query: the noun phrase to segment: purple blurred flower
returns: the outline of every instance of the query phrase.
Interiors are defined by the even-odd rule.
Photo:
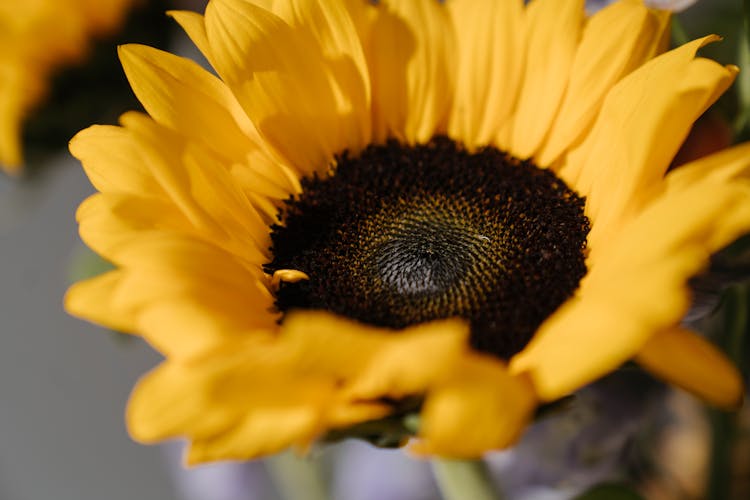
[[[697,2],[699,0],[645,0],[645,4],[650,7],[665,10],[669,10],[673,12],[680,12],[685,10]],[[592,13],[612,3],[617,0],[587,0],[586,5],[587,12]]]
[[[351,440],[340,445],[334,460],[334,490],[336,500],[439,500],[440,496],[432,476],[428,462],[411,458],[401,450],[388,450],[378,449],[363,442]]]
[[[279,500],[262,462],[258,461],[248,462],[222,462],[191,468],[185,468],[182,459],[184,444],[180,442],[168,442],[163,447],[169,471],[174,483],[178,500]]]

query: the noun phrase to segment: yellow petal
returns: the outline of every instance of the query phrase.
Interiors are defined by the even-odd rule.
[[[167,11],[167,15],[173,18],[180,26],[212,66],[215,67],[213,63],[213,57],[206,32],[205,21],[204,16],[196,12],[188,11],[174,11]]]
[[[282,200],[293,194],[298,194],[302,191],[299,180],[287,167],[274,162],[264,155],[259,155],[251,153],[245,163],[231,165],[230,170],[234,179],[238,182],[245,193],[251,195],[260,195],[261,197]],[[274,217],[278,211],[277,207],[273,212]]]
[[[390,136],[411,142],[425,142],[438,132],[446,129],[453,94],[455,73],[455,45],[453,27],[446,8],[439,3],[431,0],[381,2],[378,6],[377,16],[373,22],[370,42],[371,50],[367,53],[372,79],[374,132],[375,140],[380,143]]]
[[[245,130],[251,126],[245,114],[229,112],[231,108],[240,108],[229,90],[222,82],[192,61],[163,51],[140,45],[131,44],[119,47],[118,51],[124,70],[134,92],[150,116],[158,122],[234,161],[243,160],[248,152],[257,148],[235,121],[235,116],[243,116],[248,123],[244,125]]]
[[[317,311],[300,311],[287,314],[282,325],[282,341],[287,345],[286,349],[296,353],[300,360],[300,369],[322,370],[344,379],[359,377],[347,391],[355,398],[377,398],[387,395],[396,397],[423,389],[431,377],[435,377],[444,370],[442,363],[448,363],[462,352],[469,331],[461,322],[448,320],[424,324],[397,331],[363,324],[325,312]],[[438,356],[436,363],[420,362],[414,359],[404,364],[407,359],[415,356],[421,350],[426,350]]]
[[[137,331],[157,350],[172,359],[179,360],[193,359],[221,346],[245,337],[264,335],[276,329],[274,315],[248,300],[243,302],[242,297],[230,292],[221,293],[219,289],[208,285],[203,293],[196,293],[178,298],[162,297],[157,301],[146,302],[144,295],[138,296],[129,290],[131,300],[138,299],[142,304],[142,308],[138,313]],[[141,285],[146,280],[140,279]]]
[[[217,305],[217,317],[228,316],[247,326],[272,326],[276,318],[270,312],[274,300],[266,286],[266,277],[261,268],[210,243],[199,239],[166,232],[152,232],[147,237],[137,238],[122,243],[115,256],[117,263],[129,271],[127,279],[138,277],[131,289],[133,295],[144,295],[151,298],[147,302],[158,302],[160,297],[166,300],[179,296],[206,304],[199,309],[210,312],[209,304]],[[155,283],[148,288],[149,279]]]
[[[650,338],[636,357],[638,362],[652,373],[670,383],[682,388],[719,407],[736,410],[741,405],[744,393],[744,385],[740,373],[723,354],[709,342],[693,332],[678,327],[660,332]]]
[[[138,441],[149,442],[179,436],[186,437],[193,442],[188,461],[193,462],[222,459],[245,459],[274,452],[294,444],[304,445],[320,431],[335,386],[331,379],[309,376],[303,380],[294,378],[290,357],[267,341],[236,344],[189,363],[167,362],[142,379],[133,391],[128,407],[127,420],[130,433]]]
[[[64,299],[65,309],[68,313],[124,333],[131,333],[135,331],[136,317],[132,311],[117,303],[115,297],[122,275],[120,270],[111,271],[90,279],[76,283],[69,288]]]
[[[153,121],[150,117],[134,112],[129,112],[121,116],[120,121],[130,132],[137,144],[137,148],[149,174],[175,204],[195,226],[212,232],[221,231],[213,223],[205,211],[194,199],[191,194],[190,178],[181,165],[181,161],[185,147],[185,142],[177,134]]]
[[[137,142],[132,133],[125,128],[114,126],[95,125],[79,132],[70,142],[69,147],[72,155],[80,160],[89,179],[96,189],[101,192],[132,193],[141,196],[153,195],[157,196],[165,194],[153,177],[146,166]]]
[[[449,375],[452,368],[467,349],[469,330],[465,322],[457,320],[442,320],[414,326],[392,334],[393,338],[388,342],[362,367],[362,371],[345,393],[355,400],[378,400],[384,397],[397,399],[411,395],[421,394]]]
[[[529,345],[521,352],[511,359],[510,370],[513,375],[527,374],[532,381],[534,390],[542,401],[551,401],[566,396],[587,384],[614,370],[637,353],[652,332],[652,325],[658,317],[634,318],[632,307],[623,307],[615,302],[619,297],[600,297],[593,294],[583,299],[571,299],[549,318],[545,322],[537,332]],[[680,308],[677,313],[669,316],[676,316],[689,305],[685,294],[671,298],[666,313],[676,306]],[[639,312],[644,316],[658,314],[652,311]]]
[[[750,177],[750,143],[743,143],[683,165],[669,172],[666,177],[666,193],[672,193],[684,190],[703,182],[728,183],[744,178]]]
[[[210,406],[210,380],[205,374],[200,365],[186,365],[170,362],[165,362],[139,380],[132,393],[128,404],[126,418],[128,429],[132,437],[141,442],[148,443],[189,433],[193,436],[211,435],[237,422],[239,409],[222,407],[218,405]],[[204,410],[211,407],[211,411]],[[194,417],[201,414],[201,418]]]
[[[684,258],[680,255],[683,251],[689,254],[692,249],[708,254],[716,252],[750,229],[750,183],[739,180],[730,184],[721,184],[710,182],[694,184],[689,188],[667,192],[651,203],[632,221],[617,228],[619,234],[608,241],[606,247],[601,248],[586,280],[605,282],[626,269],[635,269],[644,264],[656,266],[671,260]],[[705,262],[692,266],[696,272]]]
[[[510,375],[502,363],[487,356],[474,355],[463,358],[451,377],[428,394],[421,413],[419,437],[421,441],[412,445],[412,450],[421,454],[431,454],[456,458],[479,458],[487,451],[505,448],[514,443],[520,436],[530,418],[536,402],[532,388],[527,381]]]
[[[521,0],[511,0],[502,2],[454,1],[448,3],[456,34],[458,50],[458,61],[454,102],[449,129],[450,135],[470,147],[490,144],[512,111],[518,91],[524,63],[523,44],[523,4]]]
[[[260,264],[267,262],[270,245],[269,227],[257,209],[251,204],[230,172],[221,165],[218,159],[207,151],[192,144],[186,148],[183,160],[183,167],[190,177],[191,194],[196,203],[210,216],[217,229],[216,236],[226,236],[230,241],[227,245],[236,255],[244,255],[247,259]]]
[[[140,334],[161,352],[175,358],[190,358],[227,341],[245,336],[251,332],[276,330],[277,315],[272,312],[274,299],[266,285],[267,278],[259,266],[250,265],[207,242],[166,231],[131,231],[124,236],[115,230],[115,237],[104,241],[110,246],[105,254],[124,268],[106,282],[93,281],[75,285],[65,303],[71,313],[111,327]],[[96,219],[106,231],[110,229],[112,218],[107,216]],[[96,244],[102,244],[103,235],[97,235]],[[101,292],[101,298],[94,297]]]
[[[23,163],[22,140],[22,123],[32,105],[40,99],[42,92],[46,87],[46,70],[39,75],[34,73],[41,70],[33,65],[27,65],[5,60],[3,66],[3,72],[0,76],[0,166],[7,172],[13,174],[20,173]]]
[[[569,74],[572,66],[584,21],[584,0],[572,0],[561,3],[556,0],[534,0],[527,8],[527,39],[525,71],[515,113],[513,118],[511,143],[506,146],[514,156],[525,159],[531,157],[537,150],[546,136],[557,113],[568,83]]]
[[[587,214],[594,220],[589,239],[590,246],[594,248],[616,231],[619,219],[630,217],[659,191],[660,181],[693,122],[732,82],[736,73],[736,68],[726,68],[705,59],[694,59],[696,51],[716,37],[707,37],[687,44],[654,59],[629,75],[614,87],[606,99],[594,129],[583,144],[567,158],[566,164],[574,169],[580,166],[578,179],[570,179],[564,167],[560,174],[567,180],[572,180],[576,190],[587,197]]]
[[[306,45],[317,48],[322,55],[327,70],[331,75],[331,81],[340,107],[348,113],[360,113],[359,120],[361,136],[359,142],[348,145],[355,151],[369,144],[371,137],[370,108],[371,88],[365,56],[359,35],[351,14],[351,2],[321,2],[314,0],[292,0],[287,2],[276,2],[274,12],[296,30],[306,37]]]
[[[189,234],[191,226],[182,214],[166,200],[158,198],[143,198],[115,193],[97,193],[86,199],[78,208],[76,218],[79,223],[79,232],[82,239],[91,249],[113,262],[118,262],[118,253],[123,245],[135,239],[146,238],[152,232],[170,231]]]
[[[194,143],[187,143],[185,139],[140,113],[127,113],[121,117],[122,123],[132,132],[149,172],[167,195],[196,229],[202,231],[206,238],[225,245],[237,254],[243,253],[258,263],[265,262],[267,249],[267,227],[265,221],[250,203],[219,158]]]
[[[707,263],[710,255],[750,229],[750,189],[745,182],[729,185],[705,184],[661,198],[652,204],[630,223],[619,229],[618,234],[592,264],[575,298],[571,299],[545,321],[528,346],[511,360],[512,373],[528,372],[540,397],[546,400],[559,398],[606,374],[637,354],[653,334],[671,327],[678,323],[689,307],[689,290],[687,280],[698,273]]]
[[[82,63],[88,51],[91,37],[97,35],[110,35],[114,29],[120,25],[127,10],[134,2],[130,0],[111,0],[104,2],[84,1],[60,2],[43,0],[28,2],[4,2],[0,4],[0,115],[0,169],[10,174],[19,174],[23,166],[22,136],[24,120],[42,103],[50,84],[51,76],[58,70],[72,64]]]
[[[249,414],[221,433],[210,438],[198,439],[191,442],[186,459],[188,466],[211,461],[224,460],[248,460],[277,453],[293,445],[308,446],[321,430],[321,419],[319,409],[311,405],[299,404],[293,406],[278,408],[266,408]]]
[[[550,130],[550,134],[542,149],[536,155],[537,164],[550,165],[561,153],[589,130],[599,110],[606,95],[615,83],[653,56],[654,49],[660,42],[666,24],[662,19],[668,13],[651,11],[639,1],[626,0],[612,4],[598,12],[589,19],[584,29],[580,45],[577,49],[571,70],[567,90],[559,112]]]
[[[207,34],[217,71],[229,86],[248,115],[266,140],[301,172],[325,172],[335,154],[349,148],[356,149],[364,145],[366,110],[358,108],[361,89],[345,88],[346,82],[337,81],[335,73],[330,71],[325,57],[308,44],[303,32],[293,29],[280,18],[269,12],[243,0],[216,0],[208,5],[205,18]],[[344,24],[342,31],[351,28]],[[347,64],[346,59],[339,63]]]

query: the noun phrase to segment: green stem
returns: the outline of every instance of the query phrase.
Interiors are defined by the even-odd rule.
[[[498,500],[502,498],[493,486],[485,463],[481,460],[460,460],[434,459],[432,463],[432,468],[444,500]]]
[[[740,136],[747,128],[750,117],[750,75],[747,73],[750,72],[750,33],[748,30],[748,21],[746,16],[739,39],[738,50],[738,64],[741,70],[737,78],[738,112],[734,126],[735,135]],[[745,3],[747,17],[750,1],[750,0]]]
[[[281,497],[285,500],[327,500],[331,498],[326,484],[322,478],[317,463],[310,458],[300,457],[292,452],[285,452],[264,460],[266,466]]]
[[[710,455],[710,466],[706,500],[725,500],[729,498],[731,474],[731,445],[734,434],[734,420],[732,414],[711,408],[709,412],[709,421],[711,429],[712,445]]]
[[[735,302],[734,313],[730,319],[727,326],[728,333],[727,338],[727,353],[735,364],[743,369],[746,362],[744,358],[744,347],[750,325],[750,284],[734,285],[728,292]]]
[[[687,43],[691,40],[684,26],[677,16],[673,15],[671,19],[671,33],[672,39],[674,46],[679,46],[683,45]]]
[[[732,450],[737,431],[736,414],[713,409],[709,409],[709,420],[711,429],[712,445],[710,459],[710,467],[706,499],[711,500],[722,500],[729,498],[732,469]],[[732,361],[741,369],[746,368],[743,364],[744,344],[750,322],[750,314],[748,310],[750,306],[750,292],[747,285],[736,285],[727,290],[725,297],[721,342],[723,348]]]

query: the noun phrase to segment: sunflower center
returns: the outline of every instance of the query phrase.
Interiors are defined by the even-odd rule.
[[[283,312],[293,309],[323,309],[370,324],[397,329],[432,320],[458,316],[469,320],[473,347],[506,359],[524,347],[544,319],[573,294],[585,272],[584,252],[589,223],[583,212],[584,200],[552,173],[490,147],[471,153],[446,137],[437,137],[425,145],[407,146],[395,141],[367,147],[359,156],[339,155],[332,175],[302,179],[303,194],[287,201],[271,234],[273,259],[265,270],[295,269],[308,274],[309,280],[280,284],[275,305]]]

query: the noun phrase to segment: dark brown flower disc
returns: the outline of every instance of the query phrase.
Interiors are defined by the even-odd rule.
[[[584,253],[590,223],[584,214],[584,200],[552,173],[489,146],[471,153],[446,137],[437,137],[427,144],[411,146],[394,141],[370,146],[357,156],[339,155],[329,176],[303,179],[303,194],[287,201],[271,234],[273,259],[265,270],[294,269],[305,272],[311,279],[293,283],[281,283],[275,304],[282,313],[294,309],[322,309],[369,324],[398,329],[431,320],[459,316],[470,321],[472,346],[506,360],[525,346],[544,319],[573,294],[586,271]]]

